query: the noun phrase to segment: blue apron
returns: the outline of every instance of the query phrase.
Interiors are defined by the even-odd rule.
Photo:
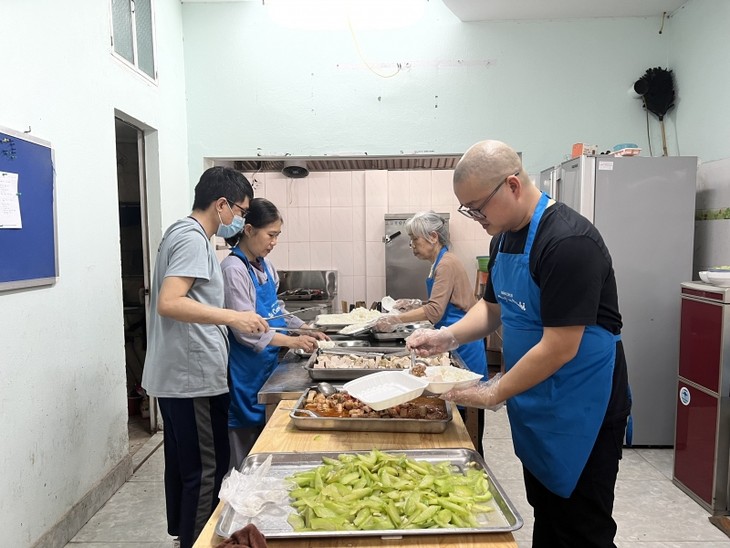
[[[277,366],[279,347],[268,345],[258,354],[253,349],[238,342],[230,330],[228,336],[230,341],[229,364],[230,393],[231,401],[229,411],[229,428],[242,428],[265,424],[265,406],[257,403],[258,393]],[[255,312],[264,318],[278,314],[280,310],[275,283],[266,263],[262,261],[267,279],[261,284],[249,261],[237,246],[231,253],[243,261],[256,288]],[[283,318],[267,320],[270,327],[285,327],[287,321]]]
[[[507,404],[515,451],[525,467],[549,490],[559,496],[566,498],[571,495],[590,455],[606,412],[611,390],[617,337],[601,326],[586,326],[577,355],[547,379],[530,389],[509,399]],[[529,257],[540,220],[547,206],[549,197],[543,193],[532,217],[523,254],[506,254],[501,252],[504,239],[502,235],[491,276],[497,300],[501,307],[501,317],[503,328],[503,351],[506,371],[510,370],[527,352],[541,340],[543,333],[540,305],[540,291],[530,275]]]
[[[462,345],[455,350],[470,370],[483,376],[486,375],[486,357],[484,341],[481,339]],[[450,302],[449,302],[440,320],[434,327],[438,328],[452,325],[464,317],[466,313]],[[430,298],[434,283],[435,272],[438,265],[443,256],[449,249],[443,247],[433,265],[431,275],[427,278],[426,283],[428,297]]]

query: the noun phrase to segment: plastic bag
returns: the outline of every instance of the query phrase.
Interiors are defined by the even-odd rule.
[[[289,485],[283,478],[272,477],[268,475],[271,466],[272,454],[267,459],[251,474],[244,474],[235,469],[231,470],[230,474],[224,478],[220,489],[219,498],[230,506],[235,512],[235,517],[231,526],[231,530],[236,530],[249,523],[261,523],[257,518],[265,511],[268,517],[274,514],[288,515]]]
[[[372,328],[373,331],[383,333],[390,333],[395,331],[398,326],[402,323],[398,315],[396,314],[388,314],[380,317],[376,322]]]
[[[439,396],[442,398],[467,407],[480,408],[495,411],[501,408],[506,403],[502,400],[499,400],[497,392],[498,387],[501,377],[501,373],[497,373],[494,377],[486,381],[481,381],[474,385],[461,389],[453,389]]]

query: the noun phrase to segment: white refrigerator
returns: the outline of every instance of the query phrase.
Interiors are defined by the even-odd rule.
[[[678,368],[680,305],[680,283],[692,278],[697,159],[693,157],[636,157],[582,156],[543,171],[538,185],[553,197],[581,213],[599,229],[612,257],[616,277],[620,310],[623,320],[622,338],[625,350],[632,395],[633,444],[640,446],[672,446],[674,438],[676,381]]]

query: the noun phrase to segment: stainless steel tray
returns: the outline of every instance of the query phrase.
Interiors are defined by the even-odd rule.
[[[312,379],[317,381],[328,380],[342,381],[353,380],[368,374],[384,371],[402,371],[406,369],[402,368],[385,369],[381,368],[315,368],[314,365],[318,357],[318,353],[312,353],[304,367]],[[361,354],[376,352],[380,352],[391,353],[404,351],[405,347],[385,347],[371,346],[356,352],[351,349],[345,349],[348,353]],[[450,353],[450,358],[453,365],[463,369],[467,369],[465,364],[458,354],[454,353]]]
[[[372,351],[370,347],[372,346],[370,342],[366,340],[334,340],[335,345],[334,349],[345,350],[353,349],[352,351],[364,350],[365,351]],[[294,349],[292,352],[297,356],[309,358],[312,354],[312,352],[308,352],[302,349]],[[398,350],[402,350],[402,348],[395,348]]]
[[[377,341],[383,341],[404,340],[413,333],[412,329],[411,331],[396,331],[388,333],[384,333],[371,331],[368,336]]]
[[[380,536],[392,539],[401,536],[421,535],[425,536],[459,534],[492,533],[515,531],[523,526],[523,520],[496,480],[484,460],[476,451],[457,448],[423,450],[388,450],[387,454],[405,454],[408,458],[436,463],[447,461],[460,471],[468,467],[473,467],[484,470],[490,480],[490,489],[494,499],[486,503],[493,507],[495,511],[480,515],[486,519],[480,526],[472,528],[447,528],[352,531],[328,531],[294,532],[286,520],[289,513],[273,510],[267,512],[265,508],[255,521],[257,527],[268,538],[335,537]],[[295,473],[311,469],[320,465],[324,456],[334,458],[343,453],[368,453],[368,451],[353,452],[341,451],[339,452],[293,453],[261,453],[249,455],[242,464],[240,470],[243,474],[250,475],[271,455],[272,459],[269,475],[278,478],[285,478]],[[226,503],[216,526],[216,534],[226,538],[247,524],[248,520],[236,518],[235,512]]]
[[[410,433],[440,433],[444,432],[453,418],[451,404],[446,404],[447,415],[445,419],[437,420],[405,418],[351,418],[329,417],[310,417],[296,411],[304,408],[308,392],[317,387],[313,387],[304,391],[302,395],[298,400],[289,415],[294,425],[301,430],[322,430],[355,431],[399,432]],[[439,398],[433,396],[437,401]]]

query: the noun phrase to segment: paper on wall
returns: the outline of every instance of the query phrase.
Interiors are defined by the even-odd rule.
[[[22,228],[22,221],[20,211],[18,188],[18,173],[0,172],[0,229],[18,229]]]

